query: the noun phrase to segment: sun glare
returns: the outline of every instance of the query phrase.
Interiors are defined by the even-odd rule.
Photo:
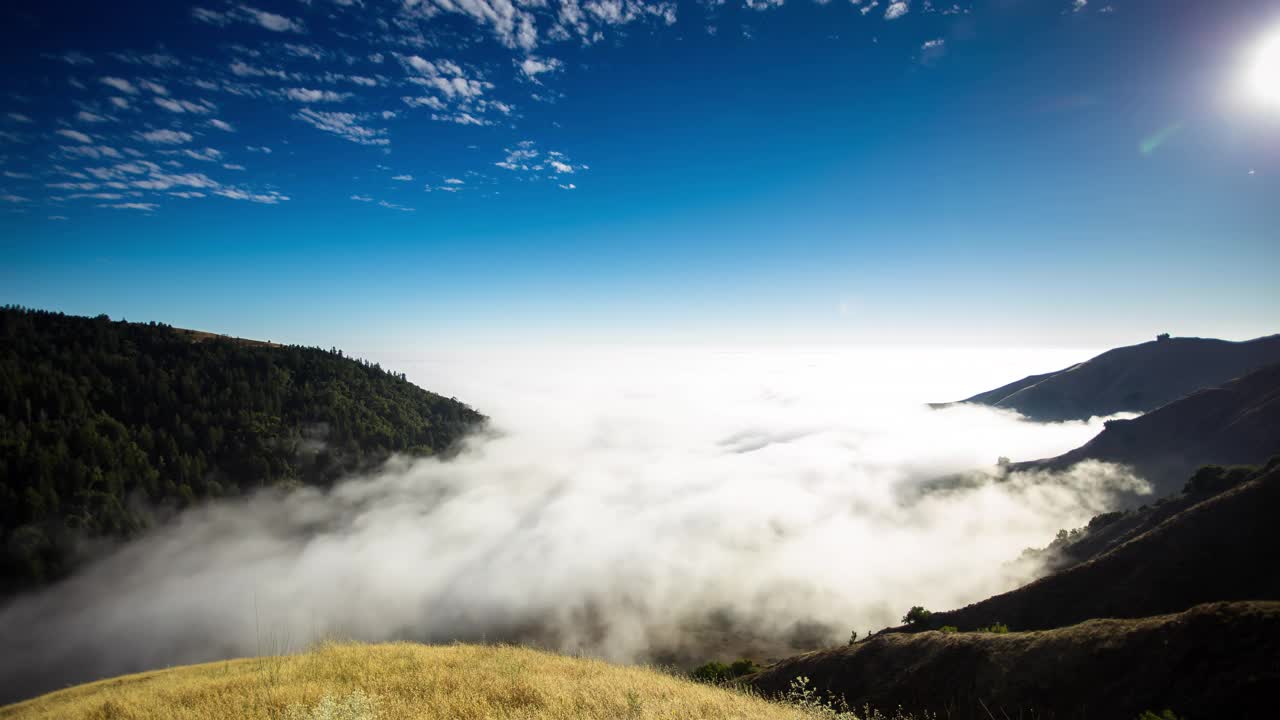
[[[1247,90],[1251,97],[1273,109],[1280,110],[1280,29],[1275,29],[1254,49],[1250,59],[1245,80]]]

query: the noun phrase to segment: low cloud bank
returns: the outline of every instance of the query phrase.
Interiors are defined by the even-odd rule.
[[[309,488],[209,504],[122,548],[58,586],[19,598],[0,610],[0,692],[13,699],[69,682],[174,664],[294,649],[318,638],[521,641],[623,661],[665,661],[781,653],[894,624],[909,605],[952,608],[1016,586],[1039,569],[1012,562],[1024,547],[1045,545],[1058,529],[1077,526],[1141,483],[1115,467],[1086,464],[1057,476],[1001,475],[994,467],[998,456],[1021,460],[1053,455],[1083,443],[1101,429],[1101,421],[1040,425],[1003,411],[963,406],[932,412],[920,404],[980,390],[1000,356],[832,353],[634,353],[610,352],[479,359],[455,356],[418,365],[410,377],[473,403],[494,418],[494,430],[449,462],[397,459],[375,474],[350,479],[326,493]],[[920,491],[940,476],[964,476],[948,490]]]

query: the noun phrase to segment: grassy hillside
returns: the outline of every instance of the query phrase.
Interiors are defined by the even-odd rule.
[[[0,709],[0,720],[322,720],[499,719],[594,720],[703,719],[800,720],[808,716],[801,710],[644,668],[617,666],[594,660],[567,657],[518,647],[453,645],[429,646],[403,643],[379,645],[329,644],[300,655],[221,662],[144,673],[78,686]]]
[[[1056,372],[1032,376],[961,401],[1012,409],[1038,421],[1058,421],[1110,415],[1123,411],[1146,412],[1162,406],[1201,388],[1217,386],[1264,366],[1280,362],[1280,334],[1243,342],[1196,338],[1173,338],[1114,349],[1089,360]]]
[[[176,329],[160,324],[138,324],[11,308],[0,309],[0,592],[46,582],[66,574],[79,541],[100,536],[123,538],[136,534],[156,517],[211,497],[241,494],[277,483],[325,484],[350,471],[379,461],[394,452],[427,454],[443,452],[485,418],[462,403],[427,392],[379,366],[344,357],[340,351],[253,342]]]
[[[1133,720],[1145,711],[1171,709],[1183,720],[1274,717],[1275,689],[1280,683],[1280,601],[1205,604],[1182,613],[1128,620],[1091,620],[1069,627],[1033,632],[937,632],[880,634],[851,646],[793,657],[749,678],[750,685],[765,694],[783,693],[798,676],[809,677],[815,690],[845,697],[850,704],[870,703],[882,707],[903,707],[912,712],[930,711],[955,720],[990,720],[994,718],[1087,718],[1091,720]]]

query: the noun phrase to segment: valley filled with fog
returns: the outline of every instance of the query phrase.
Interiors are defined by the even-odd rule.
[[[1117,468],[1090,463],[1061,475],[1002,475],[996,459],[1026,460],[1056,455],[1090,440],[1104,420],[1038,425],[1009,412],[971,406],[931,410],[924,403],[955,399],[1090,357],[1094,351],[898,350],[598,350],[440,353],[386,360],[422,387],[465,401],[490,417],[490,427],[449,460],[395,458],[377,473],[350,478],[327,492],[310,487],[208,503],[95,561],[61,584],[18,598],[0,611],[0,644],[9,650],[0,672],[16,687],[28,678],[78,680],[180,663],[291,650],[322,638],[515,641],[627,662],[681,662],[749,654],[770,657],[895,625],[910,605],[949,609],[1013,588],[1041,570],[1017,559],[1023,548],[1045,546],[1059,529],[1076,527],[1111,507],[1113,493],[1141,483]]]

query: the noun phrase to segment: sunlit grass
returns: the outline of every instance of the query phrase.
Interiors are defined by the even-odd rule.
[[[798,719],[814,717],[803,709],[760,699],[737,691],[701,684],[654,669],[613,665],[597,660],[569,657],[520,647],[459,645],[435,646],[401,644],[323,644],[297,655],[235,660],[154,671],[78,686],[0,709],[0,718],[78,720],[238,720],[242,718],[268,718],[274,720],[510,719],[621,720],[727,718]]]

